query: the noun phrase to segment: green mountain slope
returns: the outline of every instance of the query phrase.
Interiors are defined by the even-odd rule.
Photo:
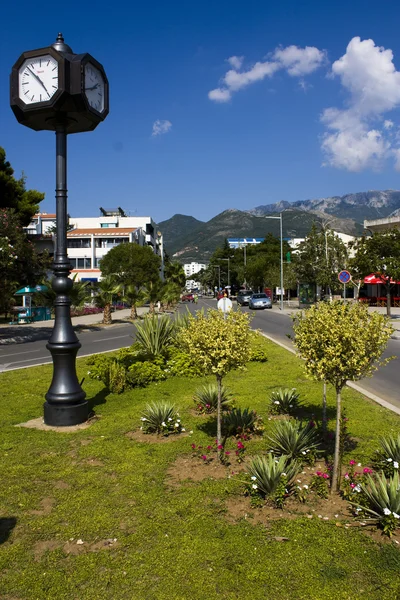
[[[280,234],[280,223],[278,219],[269,219],[238,210],[230,209],[221,213],[206,223],[202,223],[195,228],[183,235],[173,236],[168,233],[168,241],[166,242],[164,237],[166,251],[172,257],[182,263],[189,262],[207,262],[217,247],[223,245],[225,238],[238,237],[264,237],[270,232],[278,238]],[[283,214],[283,237],[304,237],[310,230],[313,221],[322,221],[318,215],[299,210],[285,210]],[[354,222],[345,223],[345,228],[350,233],[354,232]],[[165,221],[166,226],[169,233],[169,221]],[[161,222],[160,229],[164,233]]]

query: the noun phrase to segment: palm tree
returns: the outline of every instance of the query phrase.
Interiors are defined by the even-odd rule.
[[[169,262],[166,264],[165,271],[166,281],[179,285],[180,291],[185,285],[186,280],[186,276],[183,268],[181,264],[177,262]]]
[[[164,286],[162,290],[161,298],[162,306],[164,302],[168,311],[174,304],[178,302],[180,296],[181,290],[180,285],[169,280]]]
[[[119,284],[118,288],[122,295],[122,299],[131,305],[131,312],[130,316],[131,320],[137,319],[137,307],[141,306],[145,303],[146,299],[146,293],[143,288],[139,288],[133,284],[126,285],[122,284]]]
[[[109,276],[98,282],[97,289],[97,293],[95,297],[95,301],[98,307],[103,308],[103,324],[112,324],[112,315],[111,310],[114,297],[119,291],[119,287],[113,277]]]
[[[149,312],[151,315],[155,314],[155,303],[161,298],[163,290],[165,284],[160,280],[155,281],[151,281],[146,284],[145,289],[145,294],[146,300],[148,300],[150,304]]]

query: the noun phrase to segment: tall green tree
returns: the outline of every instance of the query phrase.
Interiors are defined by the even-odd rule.
[[[165,267],[164,272],[166,281],[178,285],[182,289],[184,288],[186,280],[186,276],[183,267],[180,263],[169,261],[165,263]]]
[[[294,318],[294,343],[300,355],[304,360],[304,367],[306,375],[315,380],[329,383],[336,389],[336,427],[334,461],[332,480],[332,491],[336,492],[340,484],[339,478],[341,465],[340,449],[341,393],[347,381],[356,381],[367,376],[371,376],[378,366],[386,363],[388,359],[380,361],[381,356],[387,345],[393,330],[387,318],[376,312],[370,313],[366,307],[359,304],[347,304],[339,301],[331,303],[320,302]]]
[[[161,264],[160,256],[155,255],[150,246],[141,246],[135,243],[124,243],[112,248],[101,260],[100,267],[103,277],[111,276],[119,283],[126,285],[134,285],[139,288],[160,279],[159,271]]]
[[[0,312],[9,312],[10,307],[15,303],[13,297],[14,293],[20,287],[28,285],[34,285],[43,279],[47,270],[50,266],[50,259],[48,253],[39,254],[24,232],[21,225],[20,220],[14,209],[10,209],[0,208]]]
[[[22,226],[28,226],[32,218],[39,210],[39,204],[44,198],[44,194],[35,190],[26,190],[26,178],[23,174],[18,180],[14,176],[14,171],[10,164],[6,159],[6,151],[0,146],[0,208],[13,209],[19,220]]]
[[[375,276],[381,280],[386,292],[387,303],[387,315],[391,316],[391,299],[392,291],[396,283],[400,281],[400,231],[395,229],[384,232],[376,232],[370,237],[362,237],[353,244],[355,255],[351,260],[350,267],[360,277],[364,277],[370,274],[375,274]]]

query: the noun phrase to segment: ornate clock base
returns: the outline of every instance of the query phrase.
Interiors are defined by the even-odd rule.
[[[86,422],[88,418],[89,412],[88,402],[86,400],[78,404],[70,405],[59,405],[50,404],[46,401],[44,404],[44,421],[46,425],[57,426],[72,426]]]

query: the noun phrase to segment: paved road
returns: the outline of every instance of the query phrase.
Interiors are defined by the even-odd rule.
[[[361,389],[368,395],[373,394],[400,410],[400,340],[391,339],[384,357],[393,356],[397,357],[391,361],[386,366],[379,369],[375,373],[372,378],[366,378],[356,383],[356,389]],[[272,307],[274,308],[261,311],[254,311],[250,310],[246,307],[241,308],[243,311],[251,313],[253,317],[252,322],[252,327],[259,329],[265,334],[289,349],[293,351],[293,345],[288,336],[293,335],[292,320],[287,310],[282,314],[277,306]],[[198,305],[188,304],[188,307],[191,312],[204,306],[206,308],[216,308],[216,301],[213,299],[201,299]]]
[[[400,362],[400,340],[390,340],[385,356],[396,355],[396,359],[392,360],[388,365],[378,370],[373,377],[357,382],[357,386],[369,394],[374,394],[400,410],[400,388],[399,384]],[[84,331],[78,334],[82,347],[78,354],[79,357],[101,352],[105,352],[128,346],[132,343],[132,337],[134,333],[134,326],[130,324],[119,323],[107,328],[99,328],[93,327],[91,331]],[[0,372],[30,367],[41,364],[51,363],[50,354],[46,348],[46,340],[30,341],[18,344],[0,345]],[[288,336],[292,334],[292,322],[290,316],[286,313],[281,313],[275,305],[272,310],[258,311],[249,311],[253,314],[252,327],[260,329],[264,333],[289,349],[293,350],[293,346]],[[198,304],[184,304],[179,307],[180,313],[188,308],[192,312],[201,308],[215,308],[217,302],[213,299],[200,299]],[[247,306],[241,310],[248,311]]]
[[[108,328],[96,328],[78,333],[78,338],[82,345],[78,355],[80,357],[96,353],[105,352],[113,350],[131,345],[133,341],[132,337],[135,327],[131,324],[120,324],[116,324]],[[24,343],[4,345],[0,346],[0,371],[6,371],[29,367],[52,362],[50,354],[46,347],[47,339],[43,339],[35,341],[28,341]],[[47,338],[51,333],[49,330]]]

